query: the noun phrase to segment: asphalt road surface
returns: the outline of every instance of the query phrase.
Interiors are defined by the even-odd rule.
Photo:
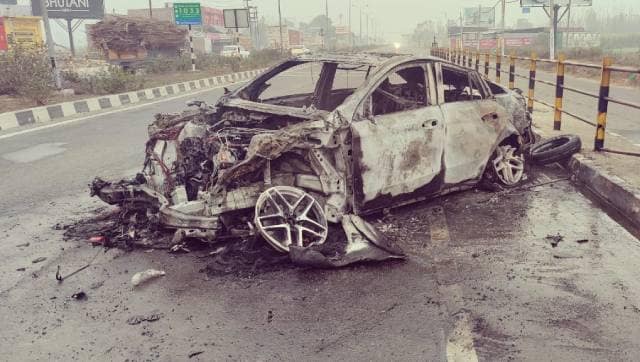
[[[105,209],[98,200],[89,198],[87,185],[96,174],[109,178],[127,177],[141,168],[147,125],[155,112],[179,111],[189,96],[0,140],[0,168],[4,171],[0,184],[0,252],[3,262],[0,266],[1,360],[266,360],[418,360],[422,361],[569,360],[633,360],[640,350],[640,280],[635,266],[640,257],[638,240],[570,182],[563,170],[555,167],[533,169],[527,186],[502,193],[470,191],[394,210],[388,215],[375,215],[370,219],[409,254],[406,261],[358,265],[338,270],[297,269],[285,262],[249,273],[211,274],[208,268],[212,247],[174,255],[162,250],[104,250],[90,246],[85,240],[63,240],[61,228]],[[131,274],[150,268],[165,270],[167,275],[140,288],[131,288]],[[59,283],[53,278],[59,265],[64,276],[88,264],[87,268]],[[196,97],[212,102],[222,93],[215,89]],[[549,235],[563,238],[554,247]],[[71,298],[83,290],[86,300]],[[135,324],[136,315],[151,319]]]

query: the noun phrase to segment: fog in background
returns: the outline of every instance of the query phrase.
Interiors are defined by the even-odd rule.
[[[367,0],[352,0],[351,22],[353,31],[358,35],[360,15],[362,10],[363,34],[366,28],[366,15],[368,14],[371,21],[376,23],[377,33],[383,35],[386,41],[394,42],[401,40],[401,36],[412,32],[418,23],[430,20],[445,25],[448,19],[458,21],[461,9],[465,7],[493,6],[497,4],[497,0]],[[281,0],[282,16],[296,24],[300,22],[309,22],[312,18],[325,13],[325,0]],[[640,14],[640,0],[593,0],[593,9],[597,15],[604,17],[619,14]],[[518,19],[527,19],[535,26],[546,26],[550,22],[542,9],[531,8],[531,14],[523,14],[518,0],[507,0],[507,27],[513,27]],[[349,0],[328,0],[329,15],[334,25],[348,25]],[[251,0],[250,5],[258,7],[259,17],[263,17],[272,25],[278,25],[278,0]],[[107,13],[126,14],[128,8],[148,8],[148,0],[105,0],[105,9]],[[201,0],[201,5],[222,8],[244,7],[245,2],[240,0]],[[573,24],[582,26],[591,8],[574,8],[572,14]],[[69,43],[64,30],[52,23],[56,42],[65,45]],[[86,38],[82,25],[75,33],[78,48],[85,48]],[[161,0],[152,0],[153,7],[164,7],[166,2]],[[496,18],[498,27],[500,23],[500,7],[497,6]],[[18,0],[18,4],[23,5],[31,4],[28,0]],[[635,31],[640,32],[640,21]],[[370,33],[374,34],[371,26]]]

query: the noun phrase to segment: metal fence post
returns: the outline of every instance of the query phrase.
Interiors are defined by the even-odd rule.
[[[489,69],[490,59],[490,55],[489,53],[485,53],[485,57],[484,70],[485,75],[488,79],[489,75]]]
[[[561,130],[561,125],[563,102],[564,81],[565,67],[564,63],[565,59],[565,55],[563,54],[558,55],[557,66],[556,89],[556,94],[554,112],[554,130]]]
[[[462,66],[465,66],[466,68],[467,56],[467,49],[464,49],[463,47],[462,52]]]
[[[607,118],[608,104],[608,99],[610,88],[610,82],[611,70],[608,68],[614,63],[611,57],[604,57],[603,62],[600,89],[599,93],[598,110],[597,125],[594,146],[594,151],[601,151],[604,147],[605,135]]]
[[[457,52],[456,62],[459,66],[461,63],[461,59],[462,55],[460,49],[458,49]]]
[[[508,84],[509,89],[514,89],[515,87],[515,65],[516,67],[515,60],[515,55],[512,53],[509,58],[509,86]]]
[[[468,67],[471,68],[473,67],[473,53],[471,49],[469,49],[468,63]]]
[[[496,83],[500,83],[501,81],[501,62],[502,58],[500,53],[497,49],[496,54]]]
[[[475,68],[476,72],[480,71],[479,70],[480,57],[480,53],[479,49],[476,53]]]
[[[536,74],[537,60],[536,62],[537,54],[532,51],[531,58],[529,77],[528,102],[527,109],[530,114],[533,114],[534,100],[535,92]]]

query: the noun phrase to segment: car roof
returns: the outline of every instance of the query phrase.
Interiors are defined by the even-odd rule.
[[[322,62],[337,63],[359,65],[367,65],[379,67],[388,65],[399,64],[414,60],[440,60],[440,59],[432,56],[422,57],[408,54],[386,53],[363,52],[359,53],[321,53],[300,55],[293,58],[295,60],[305,62]]]

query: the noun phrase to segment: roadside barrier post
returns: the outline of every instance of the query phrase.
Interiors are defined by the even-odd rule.
[[[467,57],[467,49],[464,49],[463,47],[462,52],[462,66],[465,67],[466,67]]]
[[[476,53],[475,67],[475,71],[478,72],[479,72],[480,56],[480,54],[479,49]]]
[[[527,109],[530,114],[534,113],[533,112],[534,102],[535,90],[536,76],[536,72],[537,60],[536,62],[537,54],[532,51],[531,58],[529,77],[528,98],[528,102]]]
[[[461,58],[462,56],[461,51],[459,48],[457,51],[456,63],[459,65],[461,64]]]
[[[497,49],[496,54],[496,83],[498,83],[498,85],[501,81],[501,62],[502,58],[500,53]]]
[[[614,63],[611,57],[605,57],[603,60],[600,89],[599,93],[598,110],[597,124],[594,147],[594,151],[601,151],[604,147],[605,135],[607,118],[608,104],[608,100],[610,89],[610,82],[611,70],[608,68]]]
[[[563,103],[564,82],[565,66],[564,62],[565,60],[565,54],[560,54],[557,61],[557,67],[556,90],[556,94],[554,112],[554,130],[561,130],[561,125]]]
[[[485,53],[485,57],[484,70],[485,75],[488,79],[489,75],[489,71],[490,55],[489,53]]]
[[[509,58],[509,63],[510,61],[509,68],[509,89],[514,89],[515,87],[515,55],[512,53]]]

